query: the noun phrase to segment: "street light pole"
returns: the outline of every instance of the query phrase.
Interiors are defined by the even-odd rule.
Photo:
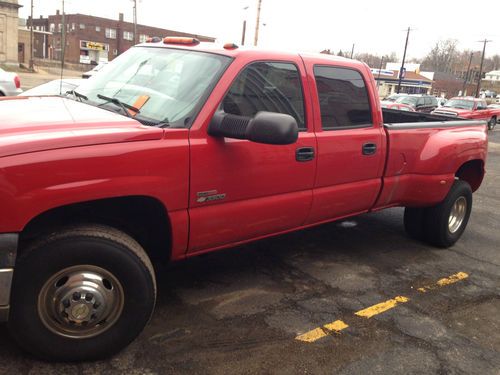
[[[137,0],[132,0],[134,5],[133,6],[133,15],[134,33],[134,44],[137,44],[137,23]]]
[[[405,61],[408,43],[410,31],[411,30],[410,27],[408,27],[404,51],[401,68],[400,69],[398,83],[396,93],[399,94],[400,92],[401,85],[403,72]]]
[[[30,55],[29,66],[29,70],[33,72],[34,70],[33,51],[34,53],[33,40],[33,0],[31,0],[31,12],[30,31]]]
[[[478,80],[475,97],[478,98],[479,96],[480,89],[482,76],[482,72],[485,55],[486,44],[492,41],[490,40],[485,39],[481,41],[478,42],[483,42],[483,48],[481,60],[479,73]]]
[[[257,46],[258,42],[259,35],[260,19],[261,10],[262,0],[258,0],[257,12],[256,23],[255,33],[254,42],[254,46]]]

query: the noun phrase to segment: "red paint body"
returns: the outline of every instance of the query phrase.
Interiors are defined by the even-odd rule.
[[[0,233],[21,232],[31,220],[51,209],[76,203],[116,197],[143,196],[154,198],[162,204],[168,213],[171,235],[171,256],[173,260],[337,219],[391,206],[429,206],[442,200],[449,190],[460,167],[471,160],[477,160],[484,166],[487,150],[486,126],[427,128],[408,130],[385,130],[373,76],[367,66],[357,61],[327,57],[244,50],[227,50],[201,46],[178,47],[228,55],[234,59],[217,84],[190,129],[162,129],[145,126],[129,118],[65,98],[19,98],[15,100],[0,100]],[[260,60],[293,62],[300,70],[304,92],[307,131],[300,132],[297,143],[284,146],[260,144],[242,140],[211,137],[206,133],[210,120],[238,73],[248,64]],[[318,98],[313,71],[315,64],[348,67],[361,73],[367,83],[373,115],[373,127],[322,132]],[[295,160],[295,149],[307,146],[315,148],[316,156],[312,162],[300,163]],[[197,192],[216,191],[227,196],[222,200],[199,203]],[[377,145],[376,155],[363,156],[360,149],[366,141]]]

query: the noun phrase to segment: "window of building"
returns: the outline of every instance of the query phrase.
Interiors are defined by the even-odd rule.
[[[58,24],[58,31],[59,33],[62,32],[62,27],[63,25],[62,24]]]
[[[96,32],[101,32],[101,27],[100,26],[96,26],[95,29]]]
[[[51,23],[49,27],[50,32],[55,32],[55,24],[53,23]]]
[[[288,114],[296,119],[299,129],[303,130],[306,129],[304,117],[304,106],[302,86],[299,73],[297,67],[292,63],[270,62],[258,62],[250,65],[243,70],[232,85],[222,104],[223,110],[227,113],[243,116],[252,117],[260,111],[274,112]]]
[[[116,33],[117,35],[116,29],[108,28],[105,29],[105,34],[106,38],[112,39],[116,39]]]
[[[148,38],[148,36],[144,34],[140,34],[139,42],[141,43],[145,43]]]
[[[77,24],[73,23],[71,25],[71,30],[74,31],[76,30],[76,25]]]
[[[368,93],[362,76],[358,71],[350,69],[328,66],[315,66],[314,71],[320,104],[320,108],[322,121],[322,129],[327,130],[340,129],[348,127],[365,127],[372,126],[372,121],[371,110]]]
[[[132,41],[134,40],[134,36],[133,32],[128,31],[124,31],[123,34],[123,39],[125,40]]]
[[[85,29],[85,24],[81,23],[79,26],[79,27],[81,30]]]

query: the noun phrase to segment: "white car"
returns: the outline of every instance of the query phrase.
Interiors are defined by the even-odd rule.
[[[87,79],[91,77],[100,70],[106,65],[109,64],[106,62],[102,62],[97,65],[91,70],[82,74],[82,78]]]
[[[82,79],[57,79],[35,87],[31,89],[27,90],[19,95],[24,96],[42,96],[65,95],[69,91],[73,90],[80,85]]]
[[[19,76],[15,73],[7,72],[0,68],[0,96],[16,96],[22,93],[21,84]]]

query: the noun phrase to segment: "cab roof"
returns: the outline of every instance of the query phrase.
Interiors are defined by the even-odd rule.
[[[287,59],[300,57],[304,59],[309,59],[321,63],[321,61],[331,64],[333,62],[342,63],[339,65],[352,65],[365,66],[365,64],[356,60],[352,60],[347,58],[319,53],[306,53],[286,51],[269,50],[256,47],[240,46],[229,43],[225,45],[216,43],[200,42],[190,44],[176,43],[165,43],[163,38],[158,41],[148,42],[139,44],[135,47],[167,48],[189,50],[217,54],[227,56],[235,59],[241,57],[245,57],[256,60],[264,58],[268,59],[276,58],[283,59]]]

